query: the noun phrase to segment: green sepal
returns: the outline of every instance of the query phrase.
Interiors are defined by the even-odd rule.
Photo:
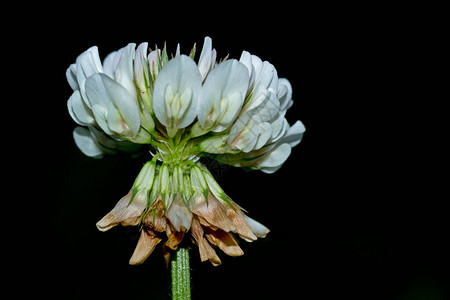
[[[174,195],[178,194],[183,195],[184,193],[183,174],[183,173],[182,169],[180,165],[175,165],[173,172],[172,178],[173,186],[173,191]]]
[[[153,160],[144,164],[144,165],[135,180],[133,184],[133,186],[131,190],[132,194],[129,205],[133,200],[139,191],[143,191],[148,199],[149,193],[152,188],[155,175],[156,165],[156,164]]]
[[[170,127],[166,128],[167,133],[169,138],[171,138],[175,137],[176,133],[177,135],[178,128],[174,127]]]
[[[170,174],[170,170],[168,164],[163,163],[160,170],[160,180],[161,192],[161,196],[165,205],[165,206],[167,210],[170,206],[174,197],[173,198],[172,183],[172,175]]]
[[[160,194],[160,176],[159,172],[158,172],[155,177],[153,187],[150,194],[149,201],[149,206],[151,206],[156,200]]]
[[[202,172],[205,179],[212,194],[218,199],[230,205],[229,198],[214,178],[213,176],[206,167],[202,167]]]
[[[150,134],[142,127],[141,127],[136,135],[137,136],[125,138],[128,140],[134,143],[139,144],[151,144],[152,138]]]
[[[191,187],[193,188],[194,192],[199,192],[203,194],[206,199],[208,199],[209,193],[208,185],[202,171],[197,165],[193,165],[191,168]]]
[[[227,152],[227,142],[228,134],[223,134],[225,135],[218,135],[210,137],[203,141],[199,144],[200,149],[204,152],[215,154],[223,154]]]
[[[169,58],[167,52],[166,42],[165,44],[164,42],[164,47],[161,54],[161,65],[163,66],[168,62]]]
[[[137,194],[140,190],[138,188],[134,187],[133,186],[131,190],[132,194],[130,200],[127,206],[129,206],[132,202]]]
[[[196,45],[194,42],[194,45],[189,54],[189,57],[193,60],[194,60],[196,52]]]
[[[191,127],[190,136],[193,138],[201,136],[209,132],[209,130],[205,130],[200,124],[198,121]]]
[[[182,194],[183,199],[188,207],[189,207],[188,205],[193,194],[193,192],[190,180],[190,176],[187,174],[183,174],[183,182],[184,190]]]

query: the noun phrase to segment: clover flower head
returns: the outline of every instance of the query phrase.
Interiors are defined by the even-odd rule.
[[[186,55],[181,53],[179,44],[174,56],[169,57],[166,48],[150,50],[147,43],[136,44],[132,43],[106,56],[102,64],[96,45],[81,53],[65,74],[73,92],[68,101],[68,110],[74,121],[80,125],[73,132],[75,143],[85,155],[98,158],[120,152],[131,153],[147,149],[154,157],[144,165],[130,190],[107,215],[97,223],[98,230],[105,231],[117,225],[128,226],[140,226],[141,236],[129,264],[141,264],[149,255],[162,240],[164,253],[168,254],[184,240],[190,240],[198,246],[201,261],[209,260],[213,265],[221,264],[213,245],[232,257],[244,254],[235,238],[235,234],[249,242],[266,236],[269,231],[265,226],[247,216],[242,210],[222,189],[199,158],[206,156],[224,164],[272,173],[278,170],[291,154],[291,148],[300,143],[306,128],[298,120],[291,126],[285,118],[286,111],[292,106],[292,87],[287,79],[279,78],[275,66],[244,50],[239,59],[225,58],[217,61],[217,53],[210,38],[206,36],[198,62],[195,61],[196,46]]]

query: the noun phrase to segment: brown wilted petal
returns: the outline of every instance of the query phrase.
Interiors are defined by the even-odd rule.
[[[227,204],[227,215],[234,225],[235,229],[233,232],[237,233],[242,238],[248,242],[251,242],[257,240],[257,237],[252,231],[244,217],[243,213],[237,204],[230,200],[230,202],[233,207],[228,206]]]
[[[191,223],[192,217],[192,213],[185,204],[181,196],[177,195],[175,198],[166,214],[166,216],[177,231],[185,231],[189,230]]]
[[[171,226],[168,226],[166,233],[167,233],[168,239],[165,243],[167,246],[174,250],[176,250],[179,243],[183,240],[185,233],[185,231],[177,231],[172,229]]]
[[[215,266],[220,265],[221,261],[217,255],[214,249],[208,242],[204,237],[204,232],[197,218],[197,216],[193,216],[191,227],[191,233],[199,249],[200,257],[202,262],[208,260]]]
[[[96,224],[97,228],[101,231],[106,231],[119,224],[126,226],[133,225],[137,225],[144,210],[146,205],[146,201],[141,197],[136,196],[130,204],[130,200],[132,195],[131,190],[128,194],[121,198],[114,208],[106,215]]]
[[[153,232],[149,231],[144,228],[141,232],[140,238],[132,256],[129,262],[130,265],[135,265],[142,264],[150,255],[161,240],[161,239],[156,236]]]
[[[207,238],[210,243],[217,246],[224,252],[228,255],[231,256],[240,256],[244,254],[244,253],[240,247],[239,247],[237,242],[233,237],[231,233],[228,233],[222,230],[216,230],[218,231],[211,230],[207,230],[206,238]]]
[[[200,194],[194,195],[191,200],[191,211],[197,215],[205,219],[209,223],[227,232],[234,231],[235,227],[227,215],[227,212],[224,206],[210,193],[208,197],[208,201]]]
[[[163,201],[162,200],[160,196],[153,204],[150,209],[148,214],[145,216],[143,222],[149,227],[156,231],[160,232],[164,232],[166,229],[167,225],[167,221],[165,216],[164,215],[164,210],[165,210]]]
[[[166,266],[166,268],[170,268],[169,267],[171,256],[171,251],[169,247],[168,247],[164,244],[163,243],[162,249],[165,262]]]

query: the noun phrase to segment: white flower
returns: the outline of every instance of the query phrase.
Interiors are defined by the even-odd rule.
[[[251,80],[249,84],[248,95],[244,106],[240,113],[240,117],[231,129],[229,139],[228,137],[229,144],[247,153],[261,148],[272,138],[279,134],[280,126],[280,115],[284,116],[284,112],[280,111],[280,101],[277,96],[278,92],[278,76],[276,70],[273,65],[266,61],[262,62],[260,58],[245,51],[241,55],[240,60],[247,68]]]
[[[74,129],[73,133],[73,137],[76,144],[79,149],[87,156],[97,158],[102,158],[106,154],[115,154],[120,151],[123,152],[131,153],[135,152],[139,149],[141,145],[130,142],[126,140],[116,140],[107,135],[103,132],[92,126],[86,127],[79,126]]]
[[[219,132],[227,129],[234,120],[241,109],[244,102],[244,98],[248,87],[248,74],[244,65],[235,60],[227,60],[212,70],[206,79],[201,89],[200,98],[198,109],[198,117],[200,125],[206,130],[210,130],[214,132]]]
[[[201,151],[217,154],[216,159],[226,164],[260,170],[266,173],[272,173],[279,169],[289,156],[291,152],[291,148],[295,146],[301,141],[305,128],[299,120],[291,127],[285,118],[286,111],[293,105],[292,94],[292,87],[288,80],[283,78],[278,78],[277,71],[269,62],[263,61],[256,56],[244,51],[239,62],[246,66],[249,77],[247,92],[243,106],[234,122],[229,125],[229,129],[220,135],[213,136],[200,143]]]
[[[140,127],[140,112],[135,100],[123,86],[104,74],[99,73],[91,76],[86,80],[86,94],[91,105],[93,114],[97,123],[103,131],[109,135],[117,134],[118,136],[129,137],[135,137]]]
[[[157,119],[166,127],[169,137],[173,137],[178,129],[184,128],[188,126],[193,122],[197,115],[198,96],[202,83],[201,76],[196,64],[191,58],[185,55],[180,55],[167,63],[160,71],[156,79],[153,96],[153,109]]]
[[[124,87],[134,99],[137,103],[137,95],[135,86],[134,82],[133,71],[134,71],[133,64],[133,59],[134,61],[136,50],[135,52],[136,45],[135,43],[131,43],[117,51],[110,53],[105,59],[104,64],[104,68],[105,72],[108,76],[112,78],[118,83]],[[141,46],[145,46],[145,44]]]
[[[254,150],[247,153],[233,154],[225,154],[217,156],[216,159],[221,162],[227,164],[238,167],[244,167],[257,170],[260,170],[266,173],[273,173],[278,170],[287,159],[291,153],[291,149],[300,143],[303,137],[305,131],[305,127],[301,121],[297,121],[291,128],[286,121],[285,123],[287,128],[284,134],[276,141],[268,144],[258,150]]]
[[[69,67],[66,74],[68,81],[74,92],[68,101],[68,112],[78,124],[94,128],[118,143],[125,140],[137,143],[154,145],[162,160],[192,159],[196,161],[202,152],[222,154],[218,159],[236,166],[243,166],[270,172],[279,168],[289,155],[291,146],[299,142],[305,127],[298,122],[291,128],[285,117],[286,112],[292,105],[292,87],[287,79],[279,78],[275,66],[244,50],[239,60],[229,59],[220,63],[216,61],[217,52],[212,47],[212,40],[206,36],[197,65],[193,59],[195,45],[189,57],[180,53],[179,44],[174,58],[169,59],[166,49],[149,51],[147,43],[141,43],[138,47],[133,43],[106,56],[103,66],[100,61],[97,47],[91,47],[77,58],[76,63]],[[114,152],[102,146],[96,139],[99,135],[88,134],[84,131],[78,130],[75,134],[78,146],[84,147],[83,152],[95,156]],[[180,139],[181,135],[195,138],[209,133],[213,133],[198,142],[200,151],[178,157],[170,139]],[[286,138],[297,139],[295,143],[282,143]],[[187,143],[181,145],[195,150],[196,146]]]
[[[287,110],[293,105],[291,85],[287,79],[279,78],[275,66],[244,50],[239,60],[226,58],[217,62],[217,52],[212,47],[212,40],[206,36],[197,64],[194,60],[196,50],[195,45],[188,56],[181,53],[179,43],[173,57],[169,58],[166,48],[150,50],[147,43],[136,44],[132,43],[106,56],[102,64],[95,46],[83,52],[67,70],[66,78],[74,91],[67,103],[69,114],[80,126],[75,128],[73,135],[76,144],[85,155],[92,157],[101,157],[106,154],[147,150],[153,155],[153,159],[145,164],[130,190],[105,217],[97,223],[99,230],[105,231],[117,225],[140,227],[141,236],[129,264],[140,264],[148,257],[159,243],[164,240],[163,253],[168,254],[170,249],[176,249],[187,234],[198,247],[201,261],[210,260],[213,265],[221,264],[213,246],[217,246],[230,256],[244,255],[232,233],[250,242],[267,235],[269,230],[263,225],[245,215],[237,204],[230,199],[211,174],[199,161],[204,154],[226,164],[272,173],[279,169],[291,153],[291,149],[301,141],[305,130],[304,125],[298,120],[291,127],[285,117]]]
[[[140,112],[137,100],[137,92],[134,84],[133,63],[135,52],[135,44],[131,43],[126,47],[107,56],[103,65],[101,64],[97,46],[92,47],[82,53],[72,65],[67,69],[66,76],[70,85],[74,91],[68,102],[68,110],[73,119],[79,124],[85,126],[92,126],[102,130],[106,134],[118,140],[128,139],[137,142],[148,141],[148,137],[138,134],[141,126]]]

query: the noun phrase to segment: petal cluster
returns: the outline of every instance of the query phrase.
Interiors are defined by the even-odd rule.
[[[292,106],[292,87],[287,79],[279,78],[275,66],[244,50],[239,60],[227,58],[217,61],[217,53],[210,38],[206,37],[198,61],[195,61],[196,46],[187,55],[181,54],[179,44],[174,56],[169,58],[166,48],[151,50],[146,42],[139,45],[131,43],[125,47],[106,56],[102,63],[96,46],[90,48],[81,54],[66,72],[67,80],[74,91],[68,102],[68,110],[74,121],[81,125],[74,130],[74,141],[85,155],[97,157],[122,151],[136,151],[146,144],[153,153],[161,153],[160,159],[174,161],[187,159],[196,160],[204,154],[230,165],[262,170],[267,173],[275,172],[286,161],[293,147],[301,141],[306,127],[298,120],[291,126],[285,118],[286,111]],[[185,154],[176,156],[176,152]]]
[[[133,186],[129,193],[123,197],[111,211],[97,223],[98,230],[106,231],[117,225],[142,227],[140,239],[130,260],[130,264],[140,264],[144,262],[162,240],[165,256],[170,255],[170,249],[175,250],[186,237],[198,246],[201,261],[209,260],[213,265],[219,265],[221,261],[213,246],[217,247],[229,256],[240,256],[244,253],[236,241],[234,233],[249,242],[255,241],[258,237],[265,237],[269,230],[263,225],[245,215],[239,206],[226,195],[206,168],[200,164],[170,166],[166,164],[159,165],[153,160],[144,165]]]

